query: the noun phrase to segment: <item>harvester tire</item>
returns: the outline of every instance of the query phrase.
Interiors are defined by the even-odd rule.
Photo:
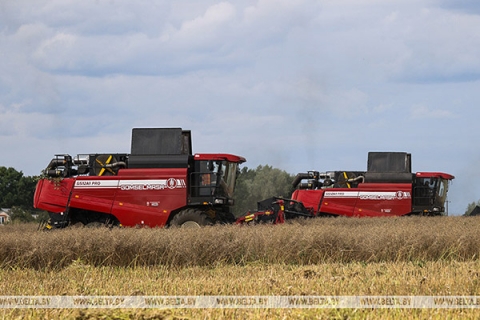
[[[210,219],[206,213],[200,210],[196,209],[186,209],[181,211],[174,216],[170,224],[171,226],[185,228],[199,228],[205,226],[213,225],[213,221]]]

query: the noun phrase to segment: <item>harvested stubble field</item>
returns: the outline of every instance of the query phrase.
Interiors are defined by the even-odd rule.
[[[100,229],[75,228],[38,233],[34,225],[11,225],[0,228],[0,295],[232,295],[281,296],[304,295],[461,295],[480,296],[480,218],[448,217],[429,218],[408,217],[402,218],[350,219],[345,218],[309,220],[285,225],[223,226],[194,229]],[[248,318],[259,319],[282,318],[327,318],[350,319],[379,318],[479,318],[480,312],[470,309],[237,309],[108,310],[36,309],[22,310],[2,309],[0,313],[4,318],[76,318],[149,319]]]

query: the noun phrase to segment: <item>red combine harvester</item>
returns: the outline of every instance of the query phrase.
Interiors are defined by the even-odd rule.
[[[259,202],[257,211],[248,213],[236,220],[232,213],[234,190],[239,164],[245,162],[244,157],[228,154],[191,154],[191,132],[177,128],[137,128],[132,130],[131,154],[91,154],[74,156],[57,154],[44,171],[44,176],[37,184],[33,207],[48,211],[51,217],[45,228],[60,228],[80,223],[87,226],[147,226],[151,227],[174,226],[200,226],[218,223],[270,222],[281,223],[287,220],[302,217],[337,216],[368,217],[413,215],[443,215],[444,211],[449,182],[454,176],[439,172],[411,172],[411,154],[399,152],[369,152],[367,171],[334,171],[322,173],[315,171],[298,174],[293,183],[296,189],[290,199],[270,198]]]
[[[400,152],[370,152],[368,156],[368,168],[366,172],[352,171],[334,171],[322,173],[315,171],[298,174],[293,183],[296,188],[291,199],[273,198],[258,202],[258,212],[249,213],[237,220],[238,224],[252,221],[280,223],[286,220],[301,217],[336,216],[361,217],[400,216],[409,215],[425,215],[430,216],[443,215],[445,211],[445,205],[449,183],[455,177],[449,174],[438,172],[411,172],[411,154]]]
[[[69,155],[56,155],[44,171],[44,176],[37,184],[34,199],[34,207],[50,212],[50,219],[44,228],[60,228],[79,223],[88,226],[113,225],[159,227],[168,225],[175,226],[199,226],[217,223],[232,223],[236,220],[231,212],[235,183],[239,164],[245,162],[244,157],[228,154],[191,154],[191,132],[178,128],[134,128],[132,132],[131,154],[90,154],[73,157]]]

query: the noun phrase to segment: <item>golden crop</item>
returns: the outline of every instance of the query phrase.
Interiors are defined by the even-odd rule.
[[[474,217],[406,217],[351,219],[345,218],[308,220],[281,225],[219,226],[196,229],[102,229],[73,228],[38,233],[32,225],[8,225],[0,229],[0,295],[421,295],[480,295],[480,218]],[[413,319],[478,318],[480,314],[474,309],[324,309],[248,309],[96,310],[0,309],[0,319],[4,318],[139,319],[230,319],[234,318],[273,319],[321,319],[408,318]]]

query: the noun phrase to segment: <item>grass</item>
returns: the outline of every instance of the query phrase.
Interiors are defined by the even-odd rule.
[[[161,265],[176,268],[196,266],[243,265],[253,263],[306,265],[324,263],[431,261],[446,260],[469,261],[478,259],[480,252],[480,233],[480,218],[448,217],[427,218],[413,217],[407,218],[350,219],[346,218],[308,220],[300,224],[241,226],[234,225],[191,229],[98,229],[72,228],[50,232],[35,232],[33,226],[7,226],[1,229],[0,268],[24,268],[47,269],[64,268],[78,259],[89,265],[129,267]]]
[[[479,232],[480,218],[449,217],[427,218],[406,218],[358,219],[321,219],[275,226],[223,226],[191,230],[173,229],[73,229],[50,232],[36,232],[33,225],[6,226],[0,229],[0,295],[277,295],[480,295],[480,237]],[[409,319],[479,318],[479,311],[466,309],[251,309],[92,310],[57,309],[0,309],[0,319],[44,319],[59,318],[82,319],[222,319],[241,318],[264,319],[342,319],[403,318]]]
[[[141,267],[133,268],[111,267],[96,267],[77,262],[61,270],[42,271],[30,269],[4,270],[0,272],[0,290],[11,295],[193,295],[371,295],[480,295],[479,277],[480,261],[468,262],[426,262],[422,264],[412,262],[392,263],[355,263],[345,264],[335,263],[299,266],[275,264],[253,264],[246,266],[190,267],[176,270],[164,267]]]
[[[334,263],[301,266],[257,263],[246,266],[189,267],[178,269],[158,266],[130,268],[116,267],[98,267],[86,265],[78,261],[60,270],[41,271],[32,269],[0,270],[0,292],[16,295],[236,295],[480,295],[479,277],[480,261],[458,262],[454,261],[383,263]],[[476,310],[396,310],[340,309],[320,310],[284,309],[249,309],[245,310],[225,309],[119,310],[14,310],[6,309],[0,312],[6,318],[24,317],[67,318],[85,319],[108,316],[113,319],[128,319],[142,316],[148,318],[196,319],[201,318],[227,319],[235,317],[259,319],[276,318],[335,318],[339,319],[386,318],[394,318],[398,317],[415,319],[428,318],[473,318],[479,314]]]

